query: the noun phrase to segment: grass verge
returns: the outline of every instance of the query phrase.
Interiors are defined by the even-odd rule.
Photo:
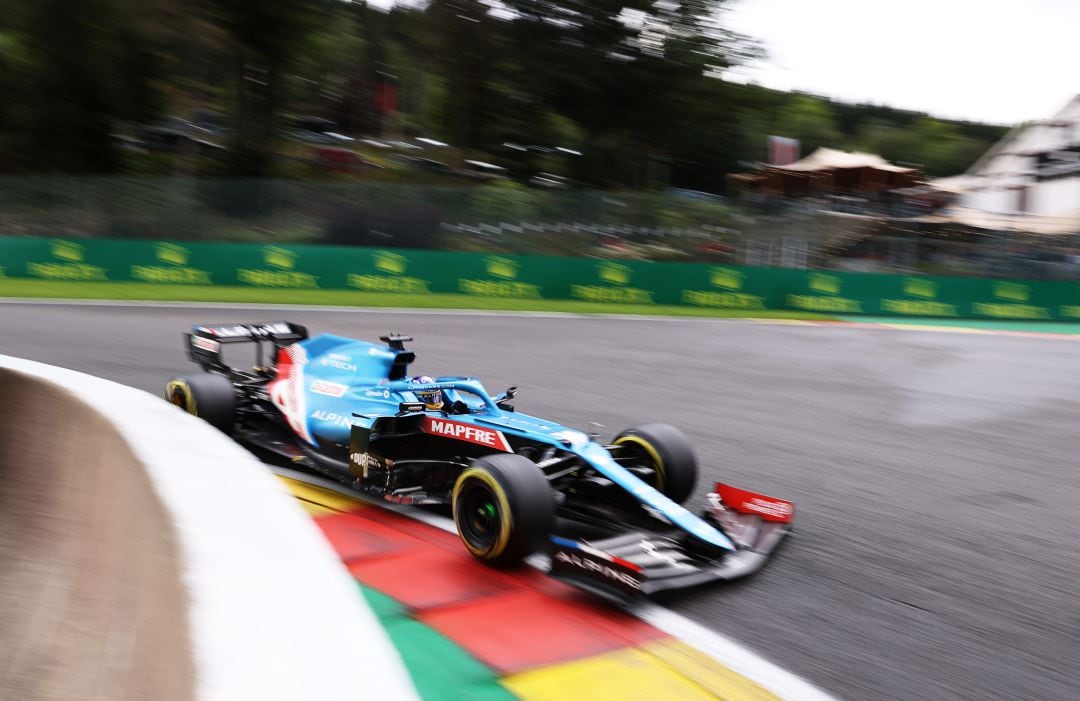
[[[226,286],[159,285],[146,283],[68,282],[16,279],[2,279],[0,283],[0,297],[103,300],[219,302],[341,306],[557,312],[588,314],[631,314],[664,316],[817,320],[831,320],[835,317],[807,312],[776,310],[738,310],[703,308],[684,306],[608,304],[568,300],[513,299],[450,294],[395,294],[337,290],[306,290]]]

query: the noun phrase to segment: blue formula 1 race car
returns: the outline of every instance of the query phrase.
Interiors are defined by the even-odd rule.
[[[197,326],[184,337],[190,358],[205,371],[171,379],[165,387],[165,399],[221,429],[265,461],[321,473],[373,497],[404,504],[449,506],[462,542],[473,556],[494,566],[512,566],[538,550],[551,555],[552,575],[599,594],[618,599],[745,576],[761,568],[792,528],[793,503],[717,484],[699,516],[680,505],[691,495],[698,475],[694,453],[684,433],[669,424],[651,423],[628,429],[605,445],[584,432],[514,411],[515,387],[492,397],[475,378],[408,376],[416,355],[405,347],[408,336],[387,335],[379,345],[328,334],[309,338],[306,328],[289,322]],[[222,358],[222,347],[241,342],[255,344],[255,366],[248,371],[230,367]],[[267,345],[277,362],[263,365]]]

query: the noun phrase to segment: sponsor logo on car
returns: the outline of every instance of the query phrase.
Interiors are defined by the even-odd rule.
[[[410,389],[413,391],[419,390],[440,389],[453,389],[457,388],[457,384],[453,382],[418,383],[413,381],[410,385]]]
[[[585,571],[598,574],[603,577],[634,589],[640,589],[640,582],[632,575],[622,571],[610,565],[601,563],[574,553],[558,550],[554,557],[556,561]]]
[[[694,569],[693,566],[681,561],[669,554],[666,550],[662,550],[655,542],[642,539],[639,544],[643,551],[658,561],[665,562],[671,566],[676,568],[687,569]]]
[[[343,384],[326,381],[317,379],[313,381],[310,389],[314,393],[339,398],[343,396],[348,391],[348,386]]]
[[[351,418],[332,412],[322,410],[318,410],[310,413],[310,418],[315,420],[335,424],[344,427],[351,427]]]
[[[384,469],[384,465],[381,459],[365,452],[350,453],[350,459],[353,465],[360,467],[364,478],[368,477],[370,470],[379,470]]]
[[[755,497],[743,503],[741,508],[761,514],[779,518],[786,518],[792,514],[793,510],[791,506],[785,502],[768,500],[763,498]]]
[[[792,502],[743,490],[720,483],[716,483],[716,491],[724,505],[738,512],[746,514],[755,514],[767,521],[786,523],[792,522],[795,510]]]
[[[213,353],[219,353],[221,344],[217,341],[196,335],[191,336],[191,342],[193,346],[202,350]]]
[[[261,325],[242,325],[207,327],[198,327],[196,331],[203,331],[219,337],[228,338],[256,336],[262,336],[276,334],[287,334],[291,332],[287,323],[280,322]]]
[[[512,452],[503,434],[499,431],[461,422],[436,419],[426,416],[421,425],[421,430],[426,433],[442,436],[493,448],[505,452]]]
[[[373,347],[368,350],[368,355],[378,357],[387,358],[394,357],[395,354],[385,350],[375,347]]]
[[[388,389],[378,390],[377,389],[373,390],[370,389],[365,391],[365,396],[368,397],[388,399],[390,398],[390,392]]]
[[[319,364],[325,367],[329,367],[349,372],[357,372],[357,365],[347,360],[343,360],[340,358],[348,358],[348,356],[341,356],[337,354],[332,354],[319,360]]]

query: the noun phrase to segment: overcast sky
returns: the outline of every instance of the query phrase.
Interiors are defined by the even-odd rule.
[[[769,55],[765,61],[736,73],[766,86],[786,90],[800,89],[848,101],[863,101],[928,112],[936,116],[1007,124],[1049,117],[1080,91],[1080,0],[900,0],[733,0],[726,18],[728,27],[762,40]]]

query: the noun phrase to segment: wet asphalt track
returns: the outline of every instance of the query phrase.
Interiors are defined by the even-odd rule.
[[[640,421],[665,420],[682,426],[695,441],[704,472],[695,501],[716,477],[798,502],[797,535],[768,569],[742,584],[706,588],[669,601],[670,608],[736,639],[836,695],[851,699],[1080,699],[1080,341],[833,327],[766,325],[738,322],[247,311],[2,304],[0,310],[0,352],[84,371],[157,393],[170,374],[188,369],[179,334],[192,323],[290,318],[312,328],[372,339],[391,329],[414,334],[418,374],[476,374],[493,390],[519,385],[518,409],[586,428],[594,420],[612,433]]]

